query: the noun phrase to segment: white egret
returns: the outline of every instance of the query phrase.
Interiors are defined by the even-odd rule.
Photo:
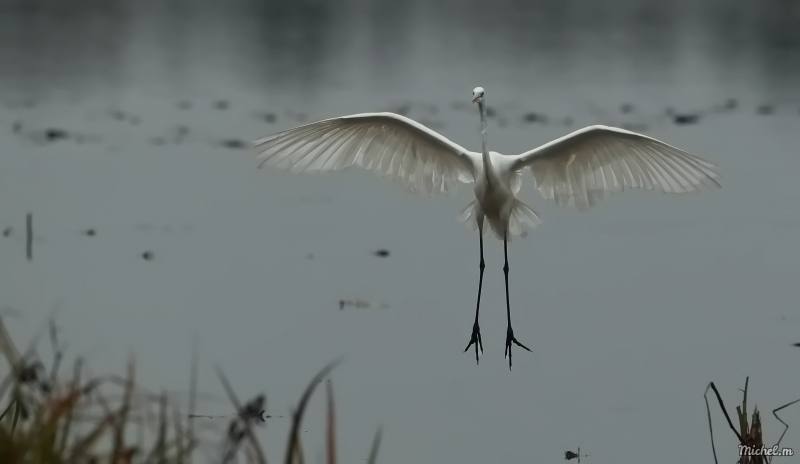
[[[543,197],[560,205],[575,204],[581,211],[595,205],[608,194],[635,187],[677,193],[698,191],[701,187],[720,187],[715,165],[653,138],[618,128],[596,125],[583,128],[534,149],[515,156],[504,155],[487,149],[487,122],[483,88],[476,87],[471,101],[478,104],[481,124],[482,149],[480,153],[467,150],[436,132],[406,117],[392,113],[366,113],[332,118],[290,129],[253,142],[262,149],[256,158],[262,161],[258,167],[266,165],[289,169],[293,172],[341,170],[355,165],[401,181],[406,188],[414,192],[422,190],[446,192],[458,181],[474,184],[475,199],[462,211],[462,220],[480,233],[480,276],[473,331],[465,352],[474,344],[477,363],[483,350],[478,318],[484,268],[483,245],[484,221],[504,243],[506,305],[508,322],[505,352],[510,368],[512,343],[531,351],[514,337],[510,319],[507,244],[512,235],[519,235],[541,222],[536,213],[516,197],[525,171],[531,171],[535,187]]]

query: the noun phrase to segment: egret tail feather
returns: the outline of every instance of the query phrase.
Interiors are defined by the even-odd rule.
[[[512,207],[512,211],[507,225],[509,233],[508,241],[510,241],[512,236],[526,237],[527,231],[534,228],[542,222],[534,210],[518,199],[515,199]],[[472,200],[461,212],[460,220],[472,231],[476,231],[478,227],[476,208],[476,201]],[[491,228],[498,239],[502,240],[504,235],[503,227],[493,223],[490,219],[489,222],[490,227],[484,227],[483,233],[485,234],[488,229]]]

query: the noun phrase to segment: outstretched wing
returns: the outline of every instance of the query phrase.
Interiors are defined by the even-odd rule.
[[[595,205],[604,198],[606,193],[615,193],[631,187],[650,189],[656,188],[669,193],[681,193],[699,191],[701,187],[721,187],[717,181],[721,177],[715,171],[717,166],[677,148],[650,137],[617,128],[597,125],[584,128],[512,158],[511,169],[516,170],[530,166],[536,187],[544,198],[555,201],[558,205],[566,206],[572,199],[579,209],[584,210]]]
[[[328,119],[295,128],[255,141],[254,145],[262,150],[256,158],[262,161],[259,166],[269,165],[289,169],[293,172],[340,170],[355,165],[401,181],[406,188],[413,192],[418,192],[424,187],[427,192],[441,191],[445,192],[457,181],[472,182],[477,154],[469,151],[434,131],[408,118],[392,113],[365,113]]]

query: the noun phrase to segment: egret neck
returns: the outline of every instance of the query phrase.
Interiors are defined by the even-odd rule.
[[[487,136],[487,129],[486,110],[483,97],[481,97],[477,102],[479,107],[481,123],[482,151],[482,156],[484,171],[484,176],[486,177],[487,183],[492,184],[492,178],[491,174],[493,174],[490,157],[488,149]]]

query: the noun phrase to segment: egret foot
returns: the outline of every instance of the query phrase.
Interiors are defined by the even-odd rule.
[[[509,368],[511,371],[512,363],[512,355],[511,351],[512,343],[517,345],[530,352],[533,352],[531,350],[517,340],[514,336],[512,327],[509,324],[507,331],[507,337],[505,347],[505,356],[509,361]]]
[[[477,365],[479,361],[479,355],[478,351],[480,347],[480,354],[483,354],[482,342],[481,337],[479,325],[477,321],[473,324],[473,330],[470,341],[468,345],[463,352],[466,352],[473,344],[475,345],[476,363]]]

